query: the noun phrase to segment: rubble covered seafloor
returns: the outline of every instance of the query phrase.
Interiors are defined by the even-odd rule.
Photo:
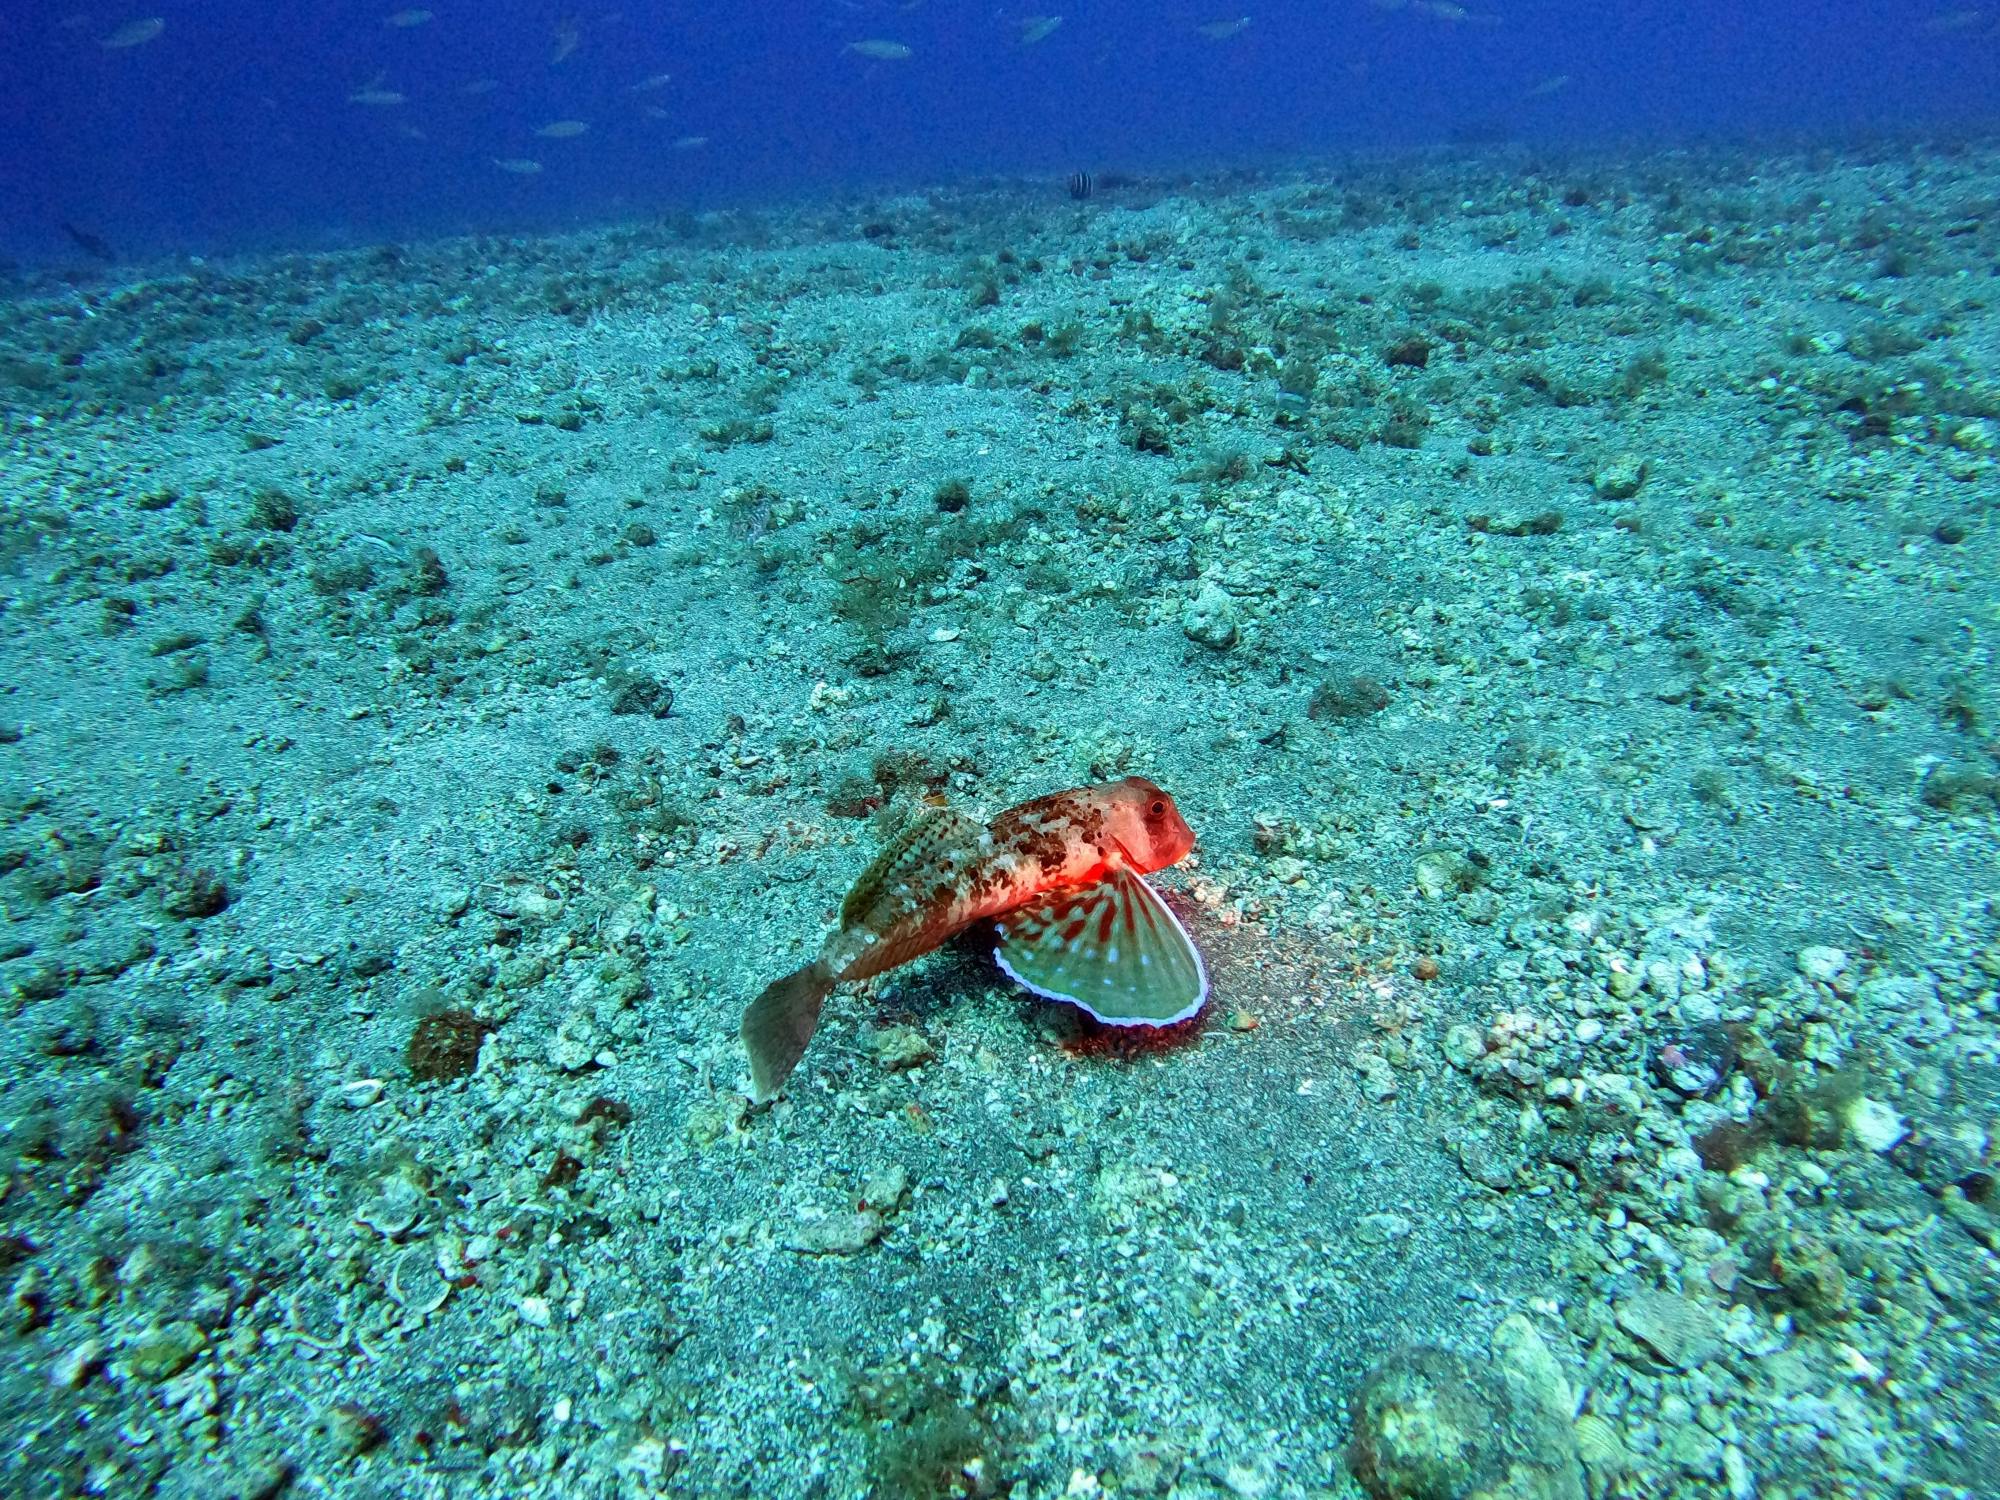
[[[608,227],[170,267],[121,281],[20,283],[3,329],[0,928],[0,1257],[7,1283],[0,1487],[19,1495],[1470,1496],[1975,1496],[2000,1464],[1994,1300],[2000,1064],[1996,697],[2000,172],[1989,148],[1898,145],[1775,159],[1728,151],[1565,159],[1509,151],[1114,185],[1079,203],[1041,185],[973,187]],[[1215,995],[1201,1019],[1161,1034],[1109,1032],[1005,984],[973,940],[836,998],[784,1099],[753,1110],[735,1023],[748,996],[806,956],[889,825],[922,798],[976,811],[1130,772],[1170,788],[1201,842],[1160,884],[1206,953]]]

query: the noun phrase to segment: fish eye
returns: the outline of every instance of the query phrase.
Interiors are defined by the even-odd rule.
[[[1164,817],[1167,804],[1163,798],[1156,798],[1151,804],[1148,811],[1150,816],[1154,818]]]

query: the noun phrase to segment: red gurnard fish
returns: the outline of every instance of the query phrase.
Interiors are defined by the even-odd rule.
[[[1194,1016],[1206,999],[1207,978],[1200,956],[1178,919],[1141,877],[1181,861],[1195,839],[1169,795],[1145,778],[1132,777],[1037,798],[1009,809],[984,826],[956,811],[927,806],[914,814],[851,888],[816,960],[768,986],[745,1010],[741,1027],[757,1100],[773,1097],[796,1066],[816,1028],[824,1001],[836,984],[865,980],[926,954],[974,923],[997,919],[996,961],[1009,976],[1037,994],[1078,1005],[1102,1022],[1124,1026],[1167,1026]]]

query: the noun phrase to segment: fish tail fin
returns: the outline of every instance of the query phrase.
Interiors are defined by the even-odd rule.
[[[761,1104],[779,1091],[799,1061],[815,1031],[823,1004],[835,983],[831,968],[819,959],[768,985],[744,1011],[740,1031],[749,1056],[754,1099]]]

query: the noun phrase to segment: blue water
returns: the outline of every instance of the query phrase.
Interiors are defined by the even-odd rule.
[[[0,96],[9,117],[0,164],[0,253],[29,263],[77,258],[63,221],[99,236],[122,255],[334,244],[410,234],[544,226],[736,203],[856,185],[917,186],[995,172],[1060,179],[1069,172],[1255,164],[1298,151],[1398,149],[1467,138],[1571,147],[1678,138],[1836,137],[1874,131],[1976,132],[1992,125],[2000,95],[2000,7],[1882,0],[1467,0],[1464,14],[1382,0],[1037,0],[1020,8],[958,0],[923,3],[578,3],[574,0],[434,0],[424,25],[387,26],[396,0],[132,0],[129,9],[83,9],[72,0],[10,0],[0,21]],[[125,23],[152,15],[166,22],[157,38],[121,49],[101,45]],[[892,40],[912,50],[907,60],[875,61],[846,49],[860,39]],[[1021,22],[1036,12],[1064,18],[1042,42],[1020,46]],[[538,139],[536,128],[566,118],[591,127],[573,140]],[[348,97],[372,84],[406,101],[372,108]],[[1197,28],[1246,14],[1251,24],[1218,41]],[[499,170],[495,158],[541,161],[532,177]],[[564,23],[574,25],[575,50],[553,62]],[[672,81],[642,94],[630,86],[661,71]]]

